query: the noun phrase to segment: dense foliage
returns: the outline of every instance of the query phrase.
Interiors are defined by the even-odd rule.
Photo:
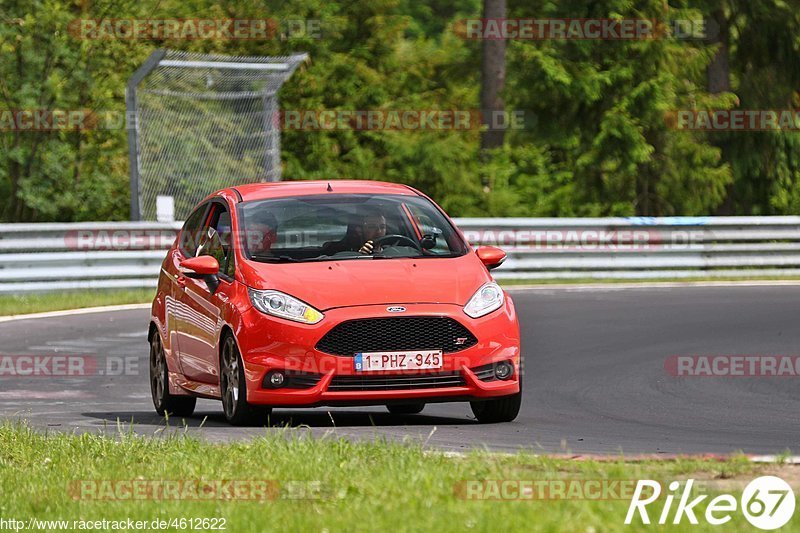
[[[800,107],[800,14],[799,0],[559,0],[508,0],[509,18],[630,18],[659,20],[724,18],[728,90],[710,92],[706,70],[720,50],[720,42],[671,36],[642,40],[510,40],[507,49],[506,109],[524,111],[526,128],[508,130],[503,147],[484,158],[479,155],[479,130],[407,131],[285,131],[282,137],[285,179],[338,178],[380,179],[408,183],[435,197],[451,214],[466,216],[568,216],[746,214],[790,214],[800,210],[800,134],[796,131],[744,132],[677,131],[665,117],[680,109],[786,109]],[[0,0],[0,109],[81,109],[123,111],[126,78],[157,48],[244,55],[280,55],[305,50],[311,58],[282,89],[281,100],[285,109],[471,109],[479,108],[481,41],[463,38],[463,19],[481,17],[481,0],[378,0],[341,2],[321,0],[272,1],[242,0],[223,5],[212,0]],[[127,219],[129,206],[127,136],[124,129],[35,132],[0,130],[0,221]],[[82,18],[264,18],[321,21],[321,34],[262,40],[77,40],[68,30],[70,22]]]

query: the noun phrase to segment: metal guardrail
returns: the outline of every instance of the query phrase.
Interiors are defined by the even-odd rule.
[[[0,293],[13,293],[77,289],[124,288],[142,288],[155,287],[165,253],[173,241],[182,223],[126,222],[93,222],[83,223],[0,224]]]
[[[493,272],[496,278],[539,279],[593,278],[598,279],[641,279],[738,276],[743,277],[772,276],[800,276],[800,216],[778,217],[679,217],[645,218],[464,218],[454,219],[472,245],[496,245],[506,250],[509,257],[505,264]],[[181,223],[99,223],[65,224],[0,224],[0,293],[12,293],[74,289],[154,287],[165,252],[173,241]]]

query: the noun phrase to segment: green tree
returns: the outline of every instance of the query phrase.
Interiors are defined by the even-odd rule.
[[[380,179],[407,183],[432,196],[454,215],[533,216],[693,215],[714,213],[775,214],[796,212],[800,206],[800,133],[792,132],[707,133],[675,130],[668,119],[672,110],[800,108],[800,11],[797,0],[600,0],[590,3],[574,0],[508,0],[508,17],[559,18],[715,19],[725,31],[708,41],[667,38],[627,41],[568,40],[508,41],[506,85],[501,97],[507,111],[523,111],[527,128],[506,131],[501,144],[482,159],[479,130],[397,131],[283,131],[282,149],[285,179]],[[25,0],[0,0],[0,109],[86,109],[124,114],[124,90],[127,79],[155,48],[235,55],[280,55],[307,51],[311,58],[281,90],[281,107],[291,110],[477,110],[480,106],[481,41],[463,39],[456,30],[461,19],[481,17],[483,0],[379,0],[344,2],[317,0],[243,0],[228,4],[202,0]],[[126,219],[129,213],[127,131],[119,127],[72,131],[0,131],[0,221]],[[263,18],[322,21],[321,34],[261,40],[80,40],[69,34],[69,23],[78,18]],[[220,174],[248,172],[247,161],[220,162]],[[490,187],[483,189],[482,176],[489,177]],[[178,175],[183,161],[173,158]]]
[[[800,108],[800,11],[800,5],[797,1],[771,0],[752,2],[745,0],[706,0],[700,3],[704,13],[720,30],[718,38],[711,40],[715,56],[709,72],[708,87],[710,92],[728,91],[737,108],[751,110],[783,110]],[[733,171],[733,180],[728,188],[725,201],[719,210],[721,214],[791,214],[800,211],[800,131],[738,132],[724,132],[709,134],[709,140],[721,148]]]
[[[635,40],[566,40],[514,41],[509,48],[509,85],[507,101],[511,108],[530,110],[537,119],[536,129],[516,132],[495,169],[496,176],[520,195],[500,194],[506,198],[496,210],[517,202],[537,207],[530,214],[558,216],[663,215],[708,213],[722,201],[731,171],[720,158],[720,151],[696,134],[671,130],[666,119],[670,111],[713,100],[705,91],[704,70],[712,54],[691,44],[671,38]],[[673,15],[660,0],[634,2],[607,0],[590,4],[563,1],[556,6],[548,2],[511,4],[512,16],[548,18],[630,18],[666,21]]]
[[[7,111],[32,110],[89,110],[95,113],[124,110],[124,84],[127,76],[146,55],[140,43],[119,41],[93,41],[76,39],[68,33],[69,23],[78,18],[89,16],[82,3],[56,0],[0,0],[2,19],[0,26],[0,104]],[[6,200],[0,208],[0,219],[17,221],[119,219],[126,217],[128,200],[126,131],[119,121],[117,128],[76,131],[0,131],[0,191]],[[108,2],[99,2],[94,5],[93,17],[112,16],[116,12]],[[138,13],[135,1],[128,7]]]

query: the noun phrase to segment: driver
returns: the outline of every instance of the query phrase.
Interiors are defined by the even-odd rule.
[[[379,210],[372,210],[362,215],[357,223],[353,224],[349,227],[346,235],[342,240],[325,243],[322,250],[323,255],[332,255],[339,252],[346,251],[358,252],[362,254],[372,254],[375,250],[375,246],[374,241],[386,235],[387,226],[385,217]]]
[[[372,254],[374,250],[374,241],[386,235],[386,231],[387,227],[385,217],[379,213],[367,214],[363,219],[361,227],[361,237],[364,243],[359,249],[359,253],[366,254]]]

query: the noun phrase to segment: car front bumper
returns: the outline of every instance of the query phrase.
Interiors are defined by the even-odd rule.
[[[356,372],[353,356],[333,355],[316,350],[317,341],[342,321],[398,316],[387,311],[387,305],[350,307],[326,310],[323,321],[315,325],[306,325],[266,316],[252,307],[244,316],[247,335],[238,339],[243,359],[247,384],[247,398],[249,403],[276,406],[360,405],[390,403],[480,400],[517,393],[520,389],[520,352],[519,329],[513,303],[507,296],[503,308],[478,319],[468,317],[461,306],[446,304],[404,304],[406,317],[450,317],[466,327],[477,339],[476,345],[451,353],[444,353],[442,368],[429,371],[399,371],[372,373]],[[319,381],[305,388],[270,388],[264,383],[266,375],[274,371],[312,376]],[[437,374],[457,378],[458,384],[427,386],[416,383],[406,386],[382,387],[377,381],[427,376],[433,380]],[[483,381],[474,371],[502,361],[509,361],[515,369],[511,379]],[[341,390],[343,381],[350,384],[348,390]]]

